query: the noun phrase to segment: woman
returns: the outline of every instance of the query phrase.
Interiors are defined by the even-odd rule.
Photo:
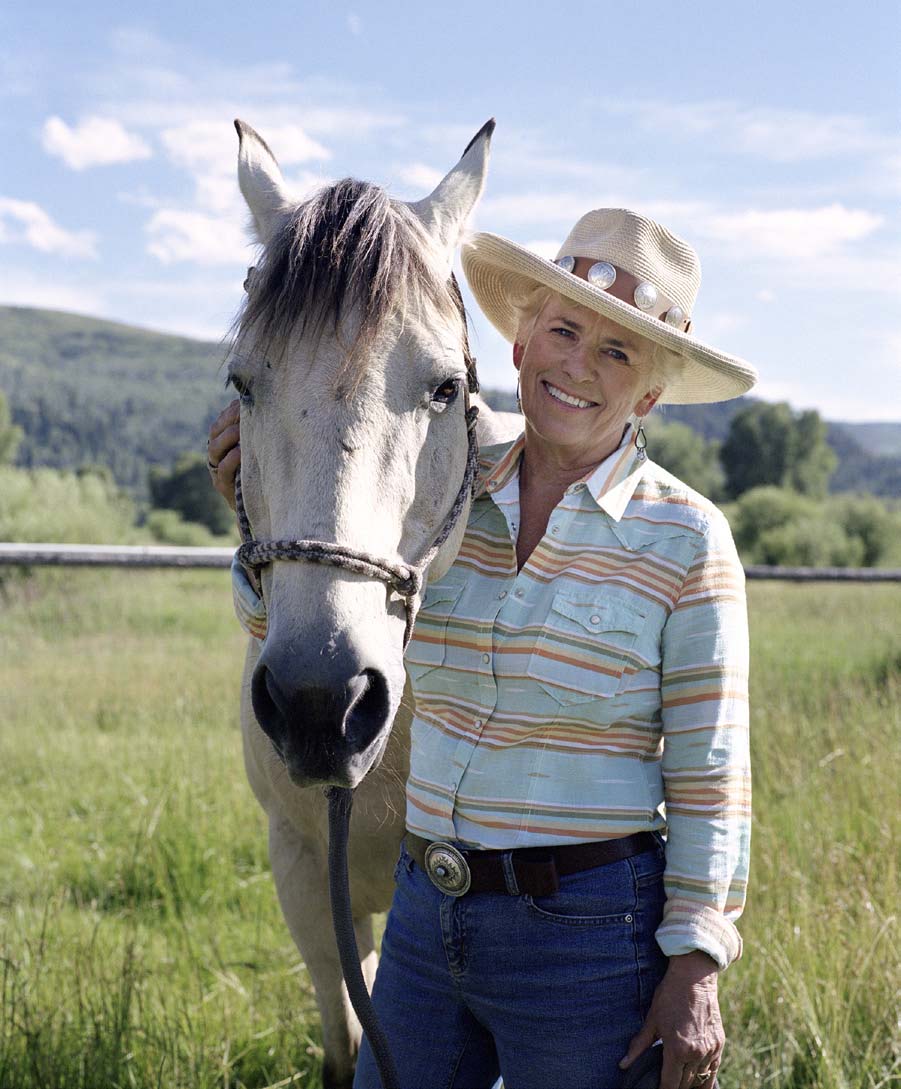
[[[488,1086],[500,1071],[508,1088],[616,1087],[639,1055],[662,1040],[661,1089],[712,1086],[725,1043],[717,1001],[717,973],[739,957],[742,943],[734,924],[744,902],[750,830],[747,725],[747,631],[742,570],[725,520],[712,504],[646,459],[642,419],[656,403],[718,401],[747,392],[756,378],[752,368],[688,335],[701,271],[695,251],[660,225],[630,211],[601,209],[582,216],[551,263],[495,235],[479,234],[464,248],[463,267],[478,304],[512,345],[526,430],[516,442],[483,450],[481,482],[458,559],[441,581],[429,586],[405,660],[416,699],[407,800],[407,828],[373,996],[405,1086]],[[237,459],[235,422],[225,415],[211,431],[210,460],[225,494]],[[355,1084],[368,1089],[379,1082],[365,1042]]]

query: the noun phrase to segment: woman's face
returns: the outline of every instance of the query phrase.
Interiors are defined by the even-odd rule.
[[[619,443],[627,420],[634,411],[644,416],[660,393],[649,390],[653,344],[602,315],[553,294],[539,313],[525,343],[514,345],[514,362],[519,372],[522,409],[527,425],[527,437],[543,446],[543,453],[562,466],[587,466],[601,462]]]

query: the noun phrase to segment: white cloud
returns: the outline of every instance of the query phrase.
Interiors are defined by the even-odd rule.
[[[484,198],[479,207],[480,220],[496,225],[507,224],[522,225],[526,224],[565,225],[567,229],[585,212],[592,207],[604,206],[608,201],[591,202],[581,193],[548,190],[509,194]]]
[[[239,266],[246,262],[248,247],[240,227],[230,220],[198,212],[172,209],[162,209],[153,215],[145,228],[150,240],[147,246],[148,252],[164,264],[187,261],[207,265],[226,265]]]
[[[741,250],[745,257],[770,257],[793,260],[822,258],[836,253],[847,243],[856,242],[872,234],[883,222],[881,217],[865,210],[848,208],[835,203],[821,208],[803,209],[751,210],[711,215],[703,226],[707,235]]]
[[[171,161],[194,176],[196,202],[202,209],[223,212],[243,209],[236,179],[237,141],[232,123],[224,120],[195,120],[162,130],[161,139]],[[297,125],[283,124],[269,128],[264,136],[283,167],[316,159],[329,159],[332,153]],[[310,187],[304,175],[305,189]]]
[[[58,225],[46,211],[34,202],[0,197],[0,243],[27,245],[41,252],[76,258],[97,258],[96,235],[89,231],[70,231]]]
[[[96,315],[103,310],[103,294],[94,287],[61,283],[57,278],[37,278],[21,268],[0,268],[0,305],[20,306],[61,310]]]
[[[867,118],[852,114],[820,114],[809,111],[740,106],[737,102],[719,100],[677,104],[653,99],[606,104],[607,112],[632,116],[644,129],[663,132],[672,137],[707,141],[714,140],[723,147],[783,163],[859,154],[888,152],[893,142]]]
[[[237,159],[237,142],[232,122],[223,121],[197,120],[166,129],[160,135],[173,163],[191,170],[213,170],[234,175]],[[317,159],[328,159],[332,154],[325,146],[308,136],[300,126],[284,124],[267,129],[264,138],[274,152],[280,164],[287,165]]]
[[[711,314],[704,319],[704,337],[717,342],[722,338],[746,325],[748,320],[747,316],[739,313],[723,311]]]
[[[57,116],[52,116],[45,121],[42,130],[42,145],[47,153],[60,157],[71,168],[79,171],[92,166],[129,162],[153,157],[151,149],[141,137],[127,131],[121,123],[114,119],[93,116],[83,119],[74,129]]]
[[[523,244],[527,249],[537,254],[550,260],[554,259],[563,239],[558,240],[538,239],[528,241]]]
[[[397,172],[397,178],[406,185],[417,190],[421,190],[426,194],[430,193],[444,177],[444,173],[439,170],[420,162],[415,162],[400,167]]]

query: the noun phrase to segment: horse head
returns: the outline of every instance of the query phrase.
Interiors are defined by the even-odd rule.
[[[451,270],[454,251],[484,185],[493,120],[480,130],[459,161],[428,197],[413,204],[394,200],[378,186],[348,178],[326,187],[302,203],[292,199],[271,150],[250,127],[239,121],[239,180],[262,250],[237,327],[228,375],[241,400],[241,491],[252,534],[259,541],[314,541],[373,558],[402,571],[416,565],[443,530],[467,469],[467,390],[471,369],[462,301]],[[381,758],[404,688],[403,652],[408,603],[387,582],[354,568],[275,559],[259,571],[269,628],[251,682],[254,713],[295,783],[355,786]],[[465,524],[465,509],[431,565],[445,569],[456,553]]]

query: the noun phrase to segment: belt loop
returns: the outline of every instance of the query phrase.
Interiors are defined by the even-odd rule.
[[[517,896],[520,895],[520,889],[518,885],[515,869],[512,851],[504,851],[501,855],[501,859],[506,886],[506,890],[509,895]]]

